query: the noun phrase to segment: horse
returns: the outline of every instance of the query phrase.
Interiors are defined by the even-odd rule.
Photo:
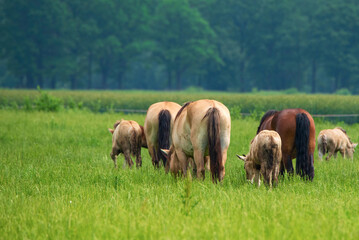
[[[335,159],[337,155],[338,150],[344,159],[346,157],[353,159],[353,153],[355,152],[355,148],[358,144],[351,141],[346,132],[343,128],[337,127],[336,128],[323,130],[319,133],[318,138],[318,154],[321,161],[323,156],[327,153],[328,155],[325,160],[329,160],[333,154]]]
[[[114,163],[115,168],[117,168],[117,161],[116,159],[118,154],[123,153],[125,158],[124,167],[126,162],[130,168],[134,164],[131,158],[131,154],[136,157],[136,167],[138,168],[142,166],[141,151],[141,146],[147,147],[144,140],[144,136],[143,127],[136,122],[131,120],[125,120],[121,119],[123,120],[117,121],[114,125],[114,129],[108,129],[112,136],[112,150],[110,155]]]
[[[284,175],[284,169],[286,169],[289,174],[293,174],[294,170],[293,169],[292,159],[296,158],[296,173],[300,175],[301,177],[312,181],[314,177],[314,159],[313,155],[315,150],[315,146],[316,142],[315,137],[315,125],[312,116],[305,110],[297,108],[298,109],[285,109],[281,111],[270,110],[263,115],[257,130],[257,134],[263,130],[274,130],[280,135],[282,142],[282,159],[280,167],[280,174]]]
[[[145,120],[144,126],[144,130],[146,138],[148,150],[150,155],[152,159],[152,163],[154,167],[159,168],[160,166],[160,161],[161,159],[165,167],[167,158],[164,156],[160,150],[160,148],[169,148],[171,141],[170,135],[171,133],[174,119],[177,113],[181,107],[178,103],[170,102],[165,101],[152,104],[148,109]]]
[[[225,164],[227,157],[227,152],[230,141],[230,135],[231,123],[230,114],[228,108],[220,102],[213,100],[204,99],[193,102],[188,102],[184,104],[177,114],[174,122],[172,134],[172,143],[169,149],[161,149],[166,155],[169,162],[168,167],[175,176],[179,172],[186,176],[189,163],[193,158],[195,169],[198,179],[205,179],[205,169],[206,161],[210,160],[210,169],[213,182],[222,181],[225,174]]]
[[[264,130],[259,132],[251,142],[249,154],[241,156],[237,155],[237,157],[245,162],[244,167],[245,167],[247,180],[251,181],[253,184],[253,178],[258,187],[260,185],[260,175],[262,175],[265,183],[271,187],[273,180],[277,185],[278,181],[279,168],[282,156],[281,149],[281,139],[278,133],[274,131],[268,130]]]

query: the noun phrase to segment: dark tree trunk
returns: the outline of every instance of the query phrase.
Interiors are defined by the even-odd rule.
[[[87,85],[88,89],[92,89],[92,72],[93,56],[92,52],[91,50],[88,58],[88,67],[87,71],[88,75],[88,80]]]
[[[334,92],[338,89],[339,75],[340,74],[336,74],[334,79],[333,88],[333,92]]]
[[[57,88],[56,87],[56,83],[57,81],[56,77],[52,77],[50,84],[50,88],[53,89]]]
[[[120,71],[117,75],[117,85],[118,89],[123,89],[123,75],[124,75],[122,71]]]
[[[181,74],[180,71],[176,71],[176,86],[177,90],[181,90],[182,86],[181,78]]]
[[[43,86],[44,88],[44,83],[42,74],[41,72],[38,76],[38,80],[37,78],[38,82],[38,84],[42,90]]]
[[[168,89],[172,89],[172,71],[169,69],[167,69],[168,78],[167,79],[167,87]]]
[[[71,75],[70,77],[71,85],[71,89],[73,89],[73,90],[77,88],[77,80],[75,76],[76,75]]]
[[[105,89],[107,88],[107,84],[108,74],[107,69],[104,69],[103,67],[102,72],[101,85],[101,89]]]
[[[240,71],[239,74],[239,82],[240,84],[239,89],[245,90],[246,89],[245,76],[244,78],[245,65],[244,61],[242,61],[240,62],[239,71]]]
[[[32,73],[28,72],[26,75],[26,88],[35,88],[35,85],[33,75]]]
[[[311,82],[311,92],[314,93],[316,92],[316,76],[317,68],[316,61],[317,60],[313,59],[312,64]]]

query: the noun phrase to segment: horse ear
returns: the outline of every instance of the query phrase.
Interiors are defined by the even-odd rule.
[[[169,151],[168,149],[160,149],[163,154],[167,157],[168,157]]]
[[[241,156],[237,154],[236,156],[240,159],[244,161],[245,163],[246,159],[246,156],[244,155],[245,156]]]
[[[108,127],[108,131],[112,134],[114,133],[114,130],[109,128]]]
[[[359,143],[355,143],[352,145],[354,149],[355,148],[356,148],[358,144]]]

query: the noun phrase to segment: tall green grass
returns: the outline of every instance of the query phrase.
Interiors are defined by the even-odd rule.
[[[136,109],[147,110],[149,106],[155,102],[164,101],[173,101],[182,104],[188,101],[192,101],[205,98],[214,99],[222,102],[230,109],[235,109],[243,113],[264,112],[270,109],[274,109],[281,110],[287,108],[304,108],[312,114],[355,114],[359,113],[359,96],[325,95],[316,94],[318,95],[295,94],[291,95],[285,94],[275,95],[253,94],[244,94],[220,92],[175,92],[135,91],[76,91],[56,90],[54,91],[45,91],[51,96],[61,99],[66,108],[86,108],[96,112],[109,112],[121,109]],[[33,90],[14,90],[0,89],[0,107],[8,107],[13,108],[25,106],[30,102],[32,102],[39,98],[40,92]]]
[[[111,148],[111,135],[107,130],[118,118],[134,119],[143,125],[145,115],[99,114],[83,111],[65,111],[53,113],[0,110],[0,239],[184,239],[226,238],[233,239],[357,239],[359,234],[359,156],[355,154],[354,161],[340,158],[326,162],[319,162],[315,152],[315,177],[313,182],[305,182],[296,177],[282,180],[276,188],[269,190],[262,186],[259,189],[245,181],[243,163],[236,158],[235,153],[248,153],[250,140],[254,137],[258,121],[249,118],[232,120],[231,142],[226,165],[226,175],[222,184],[211,184],[209,172],[207,172],[205,181],[177,178],[164,174],[163,169],[155,170],[152,166],[147,150],[142,148],[143,164],[142,169],[114,169],[109,155]],[[359,139],[359,124],[349,125],[341,124],[356,143]],[[327,122],[317,122],[316,127],[317,131],[336,126]]]

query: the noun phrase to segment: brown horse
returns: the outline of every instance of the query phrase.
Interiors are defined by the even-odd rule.
[[[213,182],[221,181],[225,174],[225,164],[227,157],[227,152],[230,141],[230,136],[231,122],[229,110],[220,102],[213,100],[198,100],[198,101],[186,103],[180,110],[175,118],[172,135],[172,144],[170,149],[162,149],[168,157],[169,164],[168,166],[173,174],[180,172],[186,176],[188,165],[193,157],[194,163],[198,178],[205,178],[205,161],[208,161],[208,154],[210,161],[210,168]]]
[[[144,125],[144,130],[146,138],[148,150],[150,155],[152,159],[152,163],[157,169],[160,165],[161,158],[165,167],[166,165],[166,158],[159,149],[162,148],[169,148],[171,141],[170,136],[172,129],[174,119],[177,113],[181,107],[179,104],[172,102],[158,102],[150,106],[147,112]]]
[[[292,159],[296,158],[296,173],[302,177],[312,180],[314,177],[314,158],[313,156],[316,142],[315,137],[315,127],[314,120],[308,112],[302,109],[284,109],[286,110],[279,111],[271,110],[264,114],[257,130],[257,134],[263,130],[273,130],[279,133],[282,141],[282,159],[279,173],[284,174],[284,167],[290,175],[294,172],[292,161]]]

